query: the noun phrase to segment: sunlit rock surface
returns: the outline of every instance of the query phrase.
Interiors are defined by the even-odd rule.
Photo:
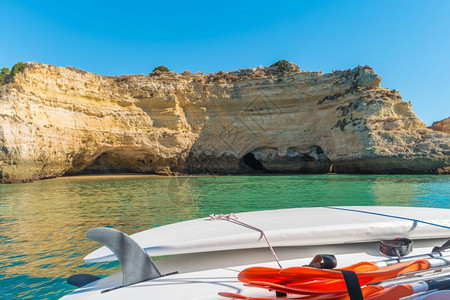
[[[433,122],[433,124],[429,127],[432,129],[438,131],[447,132],[445,133],[450,133],[450,117],[445,119],[444,119],[440,121]]]
[[[329,73],[302,71],[291,63],[279,63],[271,66],[205,75],[187,72],[113,77],[97,75],[69,67],[63,68],[30,62],[24,72],[16,75],[12,81],[0,88],[0,177],[2,182],[22,182],[68,174],[118,172],[134,172],[168,174],[175,172],[186,173],[318,172],[365,173],[434,173],[449,166],[450,148],[450,134],[427,129],[424,123],[412,112],[410,103],[403,101],[398,91],[380,88],[381,78],[369,66]]]

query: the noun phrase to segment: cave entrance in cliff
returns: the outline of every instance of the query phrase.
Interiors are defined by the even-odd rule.
[[[260,161],[256,159],[256,158],[252,152],[245,154],[242,159],[243,163],[254,171],[264,171],[264,168]]]
[[[107,151],[102,153],[93,160],[87,161],[85,157],[81,157],[79,166],[78,166],[68,174],[94,174],[117,173],[154,173],[156,168],[155,165],[155,159],[152,155],[131,149],[127,148],[120,148]]]

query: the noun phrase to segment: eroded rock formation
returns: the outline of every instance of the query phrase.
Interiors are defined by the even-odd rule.
[[[443,132],[450,133],[450,117],[447,118],[440,121],[433,122],[433,124],[428,128],[430,128],[434,130]]]
[[[411,110],[411,105],[403,100],[397,91],[380,88],[381,78],[369,67],[358,67],[354,69],[329,73],[299,71],[298,67],[289,63],[279,63],[271,66],[205,75],[187,72],[111,77],[93,74],[69,67],[63,68],[30,62],[26,69],[0,88],[0,177],[2,182],[21,182],[70,174],[112,172],[172,173],[311,172],[379,173],[432,173],[449,166],[450,146],[450,134],[427,129]]]

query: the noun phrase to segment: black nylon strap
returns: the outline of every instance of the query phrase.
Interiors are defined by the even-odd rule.
[[[346,270],[340,270],[343,275],[346,285],[350,300],[363,300],[363,297],[362,292],[358,278],[355,272]]]
[[[413,241],[409,239],[405,238],[397,238],[393,240],[381,240],[379,246],[381,254],[382,253],[389,256],[393,256],[402,257],[408,254],[412,251],[413,247]]]
[[[276,297],[287,297],[287,294],[282,292],[276,291]]]
[[[337,265],[337,260],[335,256],[333,255],[327,254],[323,254],[321,255],[323,260],[322,264],[322,268],[327,269],[332,269],[336,267]]]
[[[432,252],[439,252],[444,250],[448,250],[450,247],[450,240],[449,240],[443,244],[443,245],[439,247],[440,246],[435,246],[432,250]]]
[[[331,269],[335,268],[337,264],[337,260],[335,256],[330,254],[317,254],[311,261],[307,266],[312,267],[323,269]]]

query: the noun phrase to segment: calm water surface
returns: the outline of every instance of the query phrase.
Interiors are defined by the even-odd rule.
[[[269,209],[334,205],[392,205],[441,207],[450,208],[450,176],[403,176],[309,175],[293,176],[235,176],[213,177],[145,178],[119,178],[63,179],[42,181],[29,184],[0,185],[0,299],[50,298],[55,299],[74,289],[65,282],[68,276],[78,273],[88,273],[105,276],[119,271],[118,263],[86,264],[81,260],[84,256],[99,246],[96,242],[85,240],[84,235],[91,227],[110,226],[130,234],[153,227],[184,220],[207,216],[212,213],[228,213]]]

